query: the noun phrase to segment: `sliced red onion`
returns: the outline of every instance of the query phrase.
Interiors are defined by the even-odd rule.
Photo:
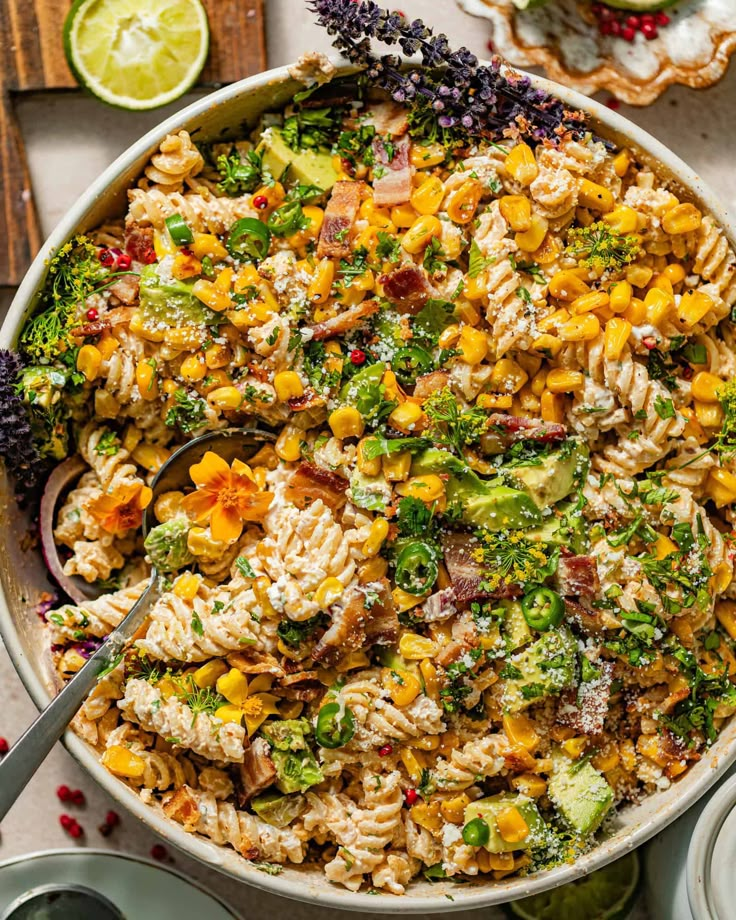
[[[50,475],[45,486],[40,505],[40,530],[42,550],[46,564],[50,572],[63,591],[77,604],[90,600],[98,596],[98,590],[77,577],[71,577],[64,574],[63,567],[53,535],[54,523],[59,499],[81,476],[87,468],[82,457],[72,457],[60,464]]]

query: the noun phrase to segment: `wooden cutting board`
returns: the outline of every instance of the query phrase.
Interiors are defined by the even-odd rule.
[[[77,84],[67,66],[62,43],[63,22],[73,0],[0,0],[0,187],[2,191],[2,207],[0,211],[0,286],[17,286],[40,246],[42,239],[33,197],[23,141],[14,112],[14,101],[18,93],[76,88]],[[264,0],[203,0],[209,16],[211,39],[210,55],[200,81],[204,85],[230,83],[266,69]]]

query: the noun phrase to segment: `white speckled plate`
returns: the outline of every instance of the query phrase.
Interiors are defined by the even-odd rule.
[[[105,896],[129,920],[239,920],[226,906],[204,890],[179,874],[137,857],[100,850],[85,849],[73,850],[69,849],[35,853],[0,864],[0,914],[21,895],[33,888],[51,884],[74,884],[84,886]]]
[[[632,44],[619,37],[601,36],[588,2],[581,0],[551,0],[542,7],[521,12],[511,0],[457,0],[467,13],[491,20],[493,30],[492,38],[496,51],[514,65],[543,67],[550,78],[588,94],[603,88],[631,105],[646,105],[652,102],[671,84],[678,83],[697,88],[710,86],[721,78],[736,47],[736,0],[684,0],[666,11],[673,21],[660,29],[657,39],[648,40],[639,32]]]

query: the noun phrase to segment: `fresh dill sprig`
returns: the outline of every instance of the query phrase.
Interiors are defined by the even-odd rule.
[[[573,228],[568,233],[567,254],[574,256],[583,256],[583,264],[592,268],[604,270],[617,270],[637,259],[642,251],[636,236],[617,233],[603,221],[597,221],[587,227]]]
[[[463,410],[451,390],[446,387],[430,395],[423,407],[432,425],[431,438],[439,443],[452,449],[461,457],[465,447],[478,441],[487,428],[487,416],[484,411],[476,408]]]
[[[717,393],[724,415],[724,420],[716,440],[716,450],[723,456],[733,455],[736,450],[736,379],[724,383],[722,387],[718,389]]]

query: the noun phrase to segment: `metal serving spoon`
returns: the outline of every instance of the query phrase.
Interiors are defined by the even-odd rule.
[[[2,915],[0,920],[125,920],[123,914],[105,897],[84,886],[51,884],[35,888],[14,900]]]
[[[111,668],[144,621],[151,606],[160,595],[158,574],[154,568],[151,573],[150,584],[126,617],[94,654],[40,714],[0,763],[0,821],[2,820],[75,715],[104,671]],[[212,451],[230,463],[233,459],[249,460],[266,442],[275,440],[271,433],[255,429],[229,429],[224,431],[208,433],[179,448],[163,465],[152,482],[153,497],[144,514],[142,528],[145,537],[152,525],[152,512],[156,499],[168,491],[179,490],[191,484],[189,469],[193,464],[199,462],[207,451]]]

